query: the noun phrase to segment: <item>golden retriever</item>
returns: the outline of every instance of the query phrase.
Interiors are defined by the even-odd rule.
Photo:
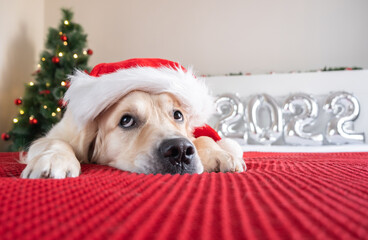
[[[104,109],[95,117],[80,128],[72,110],[67,109],[61,121],[51,129],[47,135],[37,140],[31,145],[26,158],[27,165],[21,174],[21,178],[55,178],[76,177],[80,175],[81,169],[80,163],[96,163],[111,166],[122,170],[147,174],[167,173],[172,174],[198,173],[215,171],[228,172],[241,172],[246,170],[240,146],[228,139],[217,143],[211,138],[205,136],[194,138],[190,114],[187,107],[173,94],[168,92],[154,93],[137,89],[129,92]]]

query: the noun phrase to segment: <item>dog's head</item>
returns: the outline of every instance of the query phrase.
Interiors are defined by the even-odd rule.
[[[68,110],[81,130],[97,122],[97,135],[91,145],[90,158],[97,162],[110,165],[125,170],[143,173],[201,173],[203,169],[194,146],[191,141],[193,128],[202,126],[213,111],[213,100],[202,78],[195,77],[191,69],[187,70],[177,63],[162,59],[132,59],[120,62],[97,65],[90,74],[78,71],[70,78],[72,83],[64,98],[68,101]]]
[[[140,91],[133,91],[124,97],[96,118],[97,126],[97,133],[92,152],[92,159],[96,162],[109,165],[117,168],[140,173],[169,173],[173,174],[178,173],[201,173],[203,168],[195,148],[192,142],[192,131],[187,114],[182,105],[173,95],[165,93],[159,94],[152,94]]]

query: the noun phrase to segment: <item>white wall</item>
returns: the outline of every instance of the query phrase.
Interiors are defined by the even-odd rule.
[[[287,72],[294,70],[307,70],[323,68],[325,66],[360,66],[368,69],[368,0],[280,0],[276,1],[258,0],[234,0],[230,1],[216,0],[158,0],[154,1],[142,0],[129,1],[125,0],[54,0],[45,2],[45,27],[56,25],[60,18],[60,7],[71,7],[75,12],[75,19],[82,24],[89,35],[89,45],[96,53],[91,59],[91,64],[115,61],[136,57],[160,57],[179,61],[185,65],[193,64],[201,74],[222,74],[239,71],[257,73],[266,73],[270,71]]]
[[[25,0],[14,0],[10,1],[4,0],[0,0],[0,92],[0,133],[10,130],[12,123],[12,118],[17,115],[18,108],[14,104],[14,99],[22,96],[24,91],[24,87],[23,83],[28,82],[32,79],[31,73],[35,71],[38,61],[38,57],[43,47],[45,37],[44,34],[44,0],[38,0],[31,1]],[[8,145],[0,139],[0,151],[5,151]]]

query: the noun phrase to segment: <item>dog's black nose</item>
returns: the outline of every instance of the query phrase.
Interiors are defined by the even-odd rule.
[[[171,164],[176,165],[180,165],[183,163],[188,164],[186,165],[190,164],[195,154],[195,149],[193,145],[190,141],[185,138],[176,138],[172,139],[167,139],[162,142],[159,147],[159,152],[161,156],[162,157],[170,162]]]

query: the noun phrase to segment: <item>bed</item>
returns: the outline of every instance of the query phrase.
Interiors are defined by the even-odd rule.
[[[89,164],[82,164],[82,173],[80,177],[61,180],[47,179],[30,180],[18,178],[25,165],[17,162],[19,153],[0,153],[0,239],[368,239],[368,152],[305,153],[244,152],[244,158],[249,170],[244,173],[208,173],[189,175],[146,175],[127,172],[105,166]]]

